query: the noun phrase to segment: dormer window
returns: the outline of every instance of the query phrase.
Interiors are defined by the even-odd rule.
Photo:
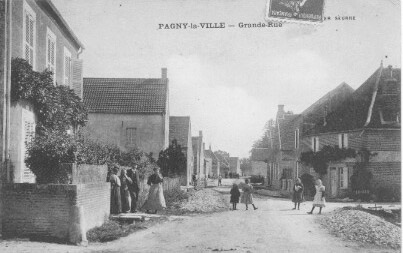
[[[400,117],[399,112],[390,110],[379,110],[379,113],[381,124],[384,125],[392,124],[396,123],[400,123]]]

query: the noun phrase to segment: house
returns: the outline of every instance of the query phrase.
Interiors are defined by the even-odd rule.
[[[212,150],[211,145],[210,145],[208,150],[205,150],[205,159],[210,160],[211,158],[211,169],[206,169],[211,172],[209,174],[209,176],[214,178],[218,177],[220,174],[220,165],[221,163],[216,154]],[[207,164],[209,163],[206,163],[207,167],[208,166]]]
[[[195,137],[192,137],[193,158],[194,162],[193,169],[193,174],[197,176],[198,178],[203,179],[204,179],[206,174],[205,171],[205,162],[204,149],[203,136],[202,131],[199,131],[199,136]]]
[[[324,184],[327,188],[328,196],[340,198],[348,196],[352,189],[351,177],[359,164],[373,174],[372,185],[374,189],[381,187],[400,192],[401,186],[401,126],[400,122],[401,70],[390,66],[385,68],[381,65],[342,105],[332,112],[326,115],[325,119],[316,123],[314,127],[308,130],[301,140],[312,150],[319,150],[325,145],[337,146],[341,148],[351,148],[360,154],[355,158],[349,158],[336,162],[330,162],[323,180]],[[372,156],[366,157],[364,150],[371,152]]]
[[[300,163],[299,159],[301,152],[305,151],[308,145],[302,141],[302,137],[307,130],[312,128],[316,122],[324,120],[325,115],[332,112],[346,101],[348,97],[352,94],[353,90],[348,84],[342,83],[334,89],[323,96],[300,114],[295,114],[284,111],[284,105],[279,105],[275,120],[270,120],[267,133],[269,138],[268,149],[268,184],[275,189],[281,189],[286,191],[290,191],[294,180],[297,176],[301,176]]]
[[[251,170],[249,171],[245,171],[245,176],[252,176],[252,175],[256,176],[260,176],[267,177],[268,173],[268,168],[267,164],[268,160],[269,150],[268,148],[253,148],[251,152]]]
[[[4,12],[4,4],[7,3],[8,15],[9,20],[5,23],[0,24],[2,36],[2,42],[6,49],[2,48],[5,62],[2,74],[2,81],[6,91],[10,88],[11,58],[22,58],[32,65],[34,71],[43,71],[47,69],[53,71],[54,85],[65,85],[71,87],[81,98],[82,94],[82,61],[79,57],[84,47],[56,8],[50,0],[35,1],[31,0],[22,0],[18,1],[0,1]],[[8,169],[8,179],[16,183],[27,182],[36,182],[33,173],[25,166],[26,144],[34,135],[37,121],[33,105],[25,101],[20,101],[5,105],[3,115],[12,115],[12,117],[6,117],[6,121],[3,121],[3,129],[7,134],[2,136],[3,142],[3,160],[9,156],[12,170]],[[2,18],[1,22],[6,21]]]
[[[191,132],[191,121],[189,116],[170,116],[169,121],[169,143],[172,143],[173,140],[176,140],[178,145],[180,145],[184,154],[185,154],[187,163],[186,168],[187,166],[186,172],[187,171],[185,179],[182,185],[189,186],[192,180],[193,168],[193,154]]]
[[[153,158],[157,159],[160,151],[166,149],[169,144],[169,103],[167,69],[163,68],[161,78],[84,78],[84,95],[83,99],[88,111],[88,122],[85,129],[91,134],[91,138],[99,141],[105,143],[117,145],[120,149],[125,150],[137,148],[147,153],[152,153]]]
[[[211,149],[211,145],[210,144],[209,149],[205,150],[204,150],[206,169],[206,175],[210,178],[217,176],[219,172],[219,164],[217,167],[217,158],[214,153]],[[214,166],[214,170],[213,168]],[[218,172],[217,170],[218,168]]]
[[[229,172],[233,174],[237,174],[241,175],[240,164],[240,162],[239,157],[229,157]]]
[[[217,175],[221,175],[223,177],[227,177],[229,174],[229,162],[226,156],[222,155],[219,151],[217,152],[218,151],[214,152],[216,158],[217,164],[217,171],[218,171]]]

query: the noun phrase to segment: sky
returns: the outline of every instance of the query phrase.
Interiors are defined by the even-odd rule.
[[[201,130],[207,148],[210,144],[213,150],[226,150],[231,156],[248,157],[253,143],[262,135],[265,122],[275,117],[278,104],[285,104],[285,110],[299,113],[344,81],[356,90],[379,66],[382,59],[385,65],[401,66],[401,9],[399,0],[326,0],[324,14],[332,19],[316,25],[288,23],[276,28],[239,28],[239,23],[254,23],[265,22],[266,0],[84,0],[52,0],[75,33],[85,46],[85,50],[80,57],[84,59],[84,77],[98,77],[159,78],[163,67],[168,68],[170,109],[170,116],[190,116],[193,137]],[[158,29],[160,24],[183,23],[225,22],[227,29]],[[354,16],[356,20],[335,20],[335,16]]]

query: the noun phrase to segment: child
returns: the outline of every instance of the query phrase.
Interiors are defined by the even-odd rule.
[[[293,210],[295,210],[297,207],[298,205],[298,211],[300,207],[300,203],[302,202],[303,198],[303,185],[301,182],[300,178],[297,178],[295,184],[293,188],[293,194],[292,201],[294,202],[294,206]]]
[[[238,202],[239,203],[240,192],[237,184],[234,183],[232,188],[230,192],[231,195],[230,202],[231,203],[233,204],[233,210],[236,210],[236,206]]]
[[[319,207],[319,214],[321,214],[322,208],[325,207],[325,186],[323,186],[322,181],[319,179],[317,179],[316,182],[316,193],[314,197],[312,210],[309,212],[308,213],[308,214],[312,214],[315,207]]]
[[[259,209],[254,205],[253,200],[253,198],[252,193],[253,189],[252,185],[249,184],[249,179],[245,179],[245,184],[243,188],[243,193],[241,199],[241,203],[244,203],[246,206],[246,210],[248,210],[248,204],[252,204],[254,210]]]

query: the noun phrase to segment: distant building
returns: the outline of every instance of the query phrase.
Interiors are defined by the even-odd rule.
[[[193,174],[194,174],[200,178],[205,178],[206,173],[205,172],[204,149],[203,140],[203,136],[202,131],[199,131],[199,136],[195,137],[192,137],[192,143],[194,164],[193,167]]]
[[[229,157],[229,172],[234,173],[232,174],[237,174],[241,175],[240,164],[240,162],[239,157]]]
[[[219,163],[217,158],[214,153],[211,149],[211,147],[210,145],[208,150],[204,150],[205,158],[206,170],[206,174],[210,177],[217,177],[219,173]]]
[[[219,154],[219,152],[214,152],[217,163],[217,175],[221,175],[223,177],[228,176],[229,172],[229,156],[228,159],[224,156]],[[213,161],[213,164],[214,166],[214,162],[215,158]]]
[[[84,103],[88,110],[88,121],[86,128],[92,138],[105,143],[115,144],[123,150],[127,150],[131,148],[138,148],[143,151],[148,153],[152,153],[154,158],[157,159],[160,151],[166,149],[169,144],[169,102],[167,70],[163,68],[161,78],[84,78]]]
[[[178,145],[180,145],[184,154],[185,154],[187,162],[187,171],[186,175],[185,180],[182,184],[183,185],[189,186],[192,180],[193,168],[194,163],[193,156],[193,150],[191,132],[191,121],[189,116],[170,116],[169,127],[169,141],[171,144],[173,140],[177,140]]]
[[[46,69],[53,71],[53,80],[55,85],[66,85],[73,89],[81,98],[82,92],[82,60],[78,59],[80,54],[84,48],[82,44],[78,39],[62,16],[50,0],[35,1],[31,0],[23,1],[10,1],[11,17],[11,26],[12,34],[8,34],[9,48],[12,50],[7,54],[13,58],[23,58],[32,66],[34,71],[43,71]],[[34,135],[37,119],[34,110],[33,105],[26,101],[19,101],[11,104],[10,113],[11,117],[10,122],[10,159],[12,168],[12,175],[8,174],[8,180],[12,178],[15,183],[27,182],[35,182],[35,177],[31,171],[25,166],[26,148],[26,142],[30,141]],[[0,41],[4,42],[4,24],[0,24],[0,30],[2,37]],[[9,58],[2,54],[2,60],[6,59],[7,64],[9,64]],[[1,1],[0,6],[4,13],[4,7],[5,1]]]
[[[250,163],[251,161],[251,169],[250,171],[246,171],[245,170],[244,175],[249,176],[253,175],[267,177],[268,171],[268,167],[267,163],[268,161],[269,149],[267,148],[253,148],[251,154]]]

